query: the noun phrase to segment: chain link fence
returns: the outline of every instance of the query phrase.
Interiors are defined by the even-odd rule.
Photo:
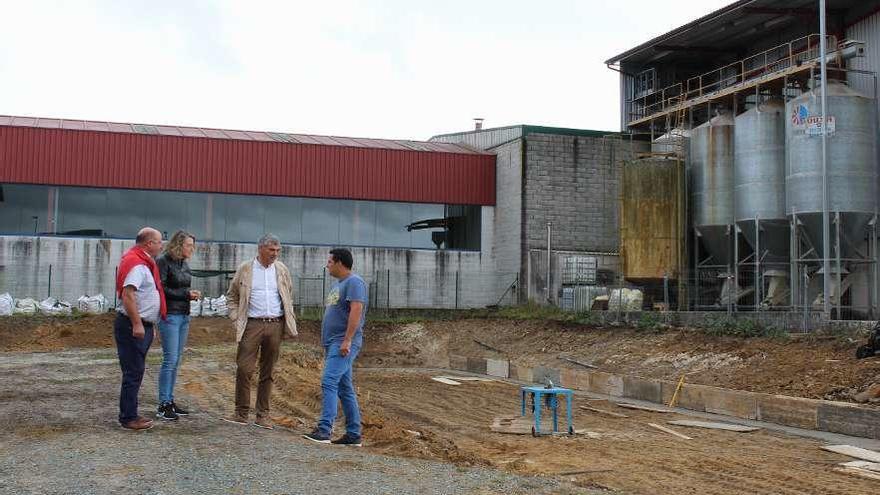
[[[793,330],[810,331],[827,319],[822,316],[821,276],[814,276],[801,282],[796,301],[792,302],[790,279],[785,271],[780,275],[763,275],[756,280],[754,271],[743,270],[735,278],[724,269],[701,269],[698,277],[692,271],[680,280],[670,278],[638,281],[624,281],[618,277],[615,281],[597,284],[579,280],[564,284],[558,294],[558,304],[561,309],[572,312],[601,311],[602,320],[620,321],[627,318],[624,313],[639,312],[676,312],[689,313],[710,319],[716,316],[743,317]],[[859,300],[857,296],[858,292],[867,292],[867,283],[855,290],[855,283],[839,299],[833,298],[830,320],[875,320],[879,317],[877,308],[872,308],[867,296]]]
[[[458,271],[439,274],[435,271],[407,271],[381,270],[376,272],[360,274],[368,286],[370,311],[398,309],[466,309],[496,306],[509,306],[519,304],[518,295],[519,277],[517,273],[501,272],[474,272]],[[335,280],[326,271],[319,273],[294,276],[295,293],[295,304],[301,312],[322,311],[324,299],[329,292]]]
[[[464,309],[515,305],[519,303],[519,278],[517,273],[504,272],[434,271],[409,271],[382,270],[360,274],[368,285],[371,310],[410,309]],[[32,267],[5,266],[0,271],[0,293],[7,292],[15,298],[32,298],[39,301],[48,297],[73,302],[82,295],[89,296],[103,294],[110,304],[116,304],[115,283],[116,267],[92,271],[79,266],[61,266],[48,264],[35,271]],[[317,273],[305,274],[293,274],[294,304],[298,310],[307,312],[322,311],[324,300],[335,281],[325,270]],[[192,288],[201,291],[204,296],[214,298],[225,294],[234,273],[230,271],[193,270]]]

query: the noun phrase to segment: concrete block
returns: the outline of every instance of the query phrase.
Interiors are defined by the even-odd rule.
[[[486,374],[487,370],[487,364],[485,358],[477,358],[467,357],[467,371],[474,373]]]
[[[880,410],[846,403],[827,401],[822,401],[818,408],[817,424],[819,430],[867,438],[880,439]]]
[[[463,356],[455,355],[449,355],[449,368],[453,370],[467,371],[467,358]]]
[[[560,379],[559,385],[563,387],[572,389],[576,389],[578,380],[577,370],[565,368],[560,370]]]
[[[622,397],[624,392],[623,377],[606,372],[596,371],[591,371],[589,377],[589,391],[601,394],[617,397]]]
[[[658,403],[662,402],[662,385],[660,381],[651,380],[630,376],[623,376],[623,396],[627,398],[642,400]]]
[[[711,387],[704,387],[702,393],[704,408],[707,413],[721,414],[744,419],[749,419],[753,420],[757,418],[757,397],[755,393]]]
[[[558,369],[541,366],[537,366],[533,368],[533,383],[546,384],[547,379],[551,380],[555,385],[559,385],[561,382],[561,377],[560,370]]]
[[[533,383],[533,375],[532,370],[530,367],[520,364],[510,363],[509,368],[509,378],[518,380],[529,383]]]
[[[578,390],[589,391],[590,387],[591,373],[592,375],[593,371],[581,370],[576,370],[576,384],[575,386]]]
[[[510,377],[509,376],[509,372],[510,368],[509,361],[505,360],[490,359],[486,359],[486,373],[491,376],[506,378]]]
[[[679,392],[674,406],[701,412],[705,412],[705,404],[703,396],[705,389],[711,388],[705,386],[685,383]],[[662,384],[662,403],[669,404],[677,385],[677,382],[664,382]]]
[[[821,402],[817,400],[777,395],[757,394],[757,420],[788,426],[816,430],[818,426],[818,409]]]

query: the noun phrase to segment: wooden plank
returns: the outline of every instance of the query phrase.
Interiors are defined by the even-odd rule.
[[[673,411],[666,409],[647,406],[642,406],[634,404],[626,403],[617,403],[616,405],[623,408],[630,409],[646,411],[650,412],[663,413],[669,413]]]
[[[594,365],[566,357],[562,356],[558,356],[558,358],[567,362],[581,366],[591,369],[598,369],[598,367]]]
[[[481,341],[477,339],[473,339],[474,342],[483,347],[494,352],[501,354],[506,354],[501,350],[493,346]]]
[[[448,385],[460,385],[462,384],[454,380],[448,378],[446,377],[438,376],[436,377],[431,377],[432,380]]]
[[[871,462],[865,461],[850,461],[839,465],[846,467],[853,467],[867,470],[880,473],[880,463]]]
[[[491,431],[499,433],[523,435],[531,435],[531,431],[534,424],[531,418],[518,416],[514,417],[497,417],[493,419],[493,423],[489,426]]]
[[[601,414],[613,417],[620,418],[627,418],[630,416],[623,414],[592,407],[586,406],[580,406],[580,410],[581,409]]]
[[[673,435],[680,438],[687,440],[693,439],[690,437],[675,431],[669,428],[659,425],[655,423],[646,423],[650,426],[659,430]]]
[[[585,429],[577,429],[573,432],[578,435],[583,435],[591,439],[598,439],[602,438],[602,434],[595,432],[589,431]]]
[[[489,382],[494,381],[493,379],[481,377],[459,376],[450,376],[445,375],[437,378],[442,378],[455,381],[462,382],[470,381]]]
[[[864,478],[875,480],[880,480],[880,473],[875,472],[855,467],[837,467],[833,470],[839,472],[846,474],[857,476]]]
[[[830,445],[820,447],[824,450],[841,454],[860,459],[872,462],[880,462],[880,453],[873,451],[849,445]]]
[[[759,430],[761,428],[755,427],[750,427],[741,425],[725,423],[710,422],[687,420],[676,420],[667,422],[670,424],[681,426],[714,429],[738,432],[750,432]]]

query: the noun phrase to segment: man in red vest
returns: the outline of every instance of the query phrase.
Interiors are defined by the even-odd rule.
[[[138,395],[145,369],[146,356],[153,339],[153,328],[160,318],[165,318],[166,312],[165,300],[157,265],[154,259],[161,251],[162,245],[161,233],[156,229],[145,227],[139,231],[135,240],[136,245],[125,252],[121,259],[117,274],[116,287],[118,296],[117,315],[114,325],[114,334],[122,375],[122,381],[119,404],[120,410],[118,419],[122,427],[133,430],[144,430],[153,427],[153,421],[138,415]]]

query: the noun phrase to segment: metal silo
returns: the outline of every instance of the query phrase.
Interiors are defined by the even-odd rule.
[[[697,253],[695,261],[699,266],[729,267],[732,261],[732,234],[731,227],[734,222],[733,200],[734,146],[734,118],[728,113],[721,113],[692,130],[690,139],[689,166],[691,181],[693,224],[702,246]]]
[[[826,92],[827,108],[827,195],[828,212],[831,219],[830,245],[827,254],[823,245],[822,164],[821,111],[820,93],[818,89],[809,91],[789,101],[786,106],[786,136],[787,156],[786,179],[786,213],[792,216],[807,244],[803,258],[813,257],[818,262],[827,257],[832,259],[832,270],[837,279],[837,287],[833,288],[832,299],[836,299],[837,288],[849,265],[859,264],[860,259],[865,260],[867,231],[877,211],[876,112],[873,100],[840,83],[829,81]]]
[[[756,306],[761,300],[763,289],[763,273],[770,268],[788,270],[790,243],[790,228],[785,209],[785,107],[781,100],[773,99],[762,103],[736,117],[735,162],[734,182],[735,194],[735,218],[739,233],[744,237],[753,251],[751,255],[738,261],[741,265],[753,267]],[[775,294],[768,294],[769,300],[778,300]]]

